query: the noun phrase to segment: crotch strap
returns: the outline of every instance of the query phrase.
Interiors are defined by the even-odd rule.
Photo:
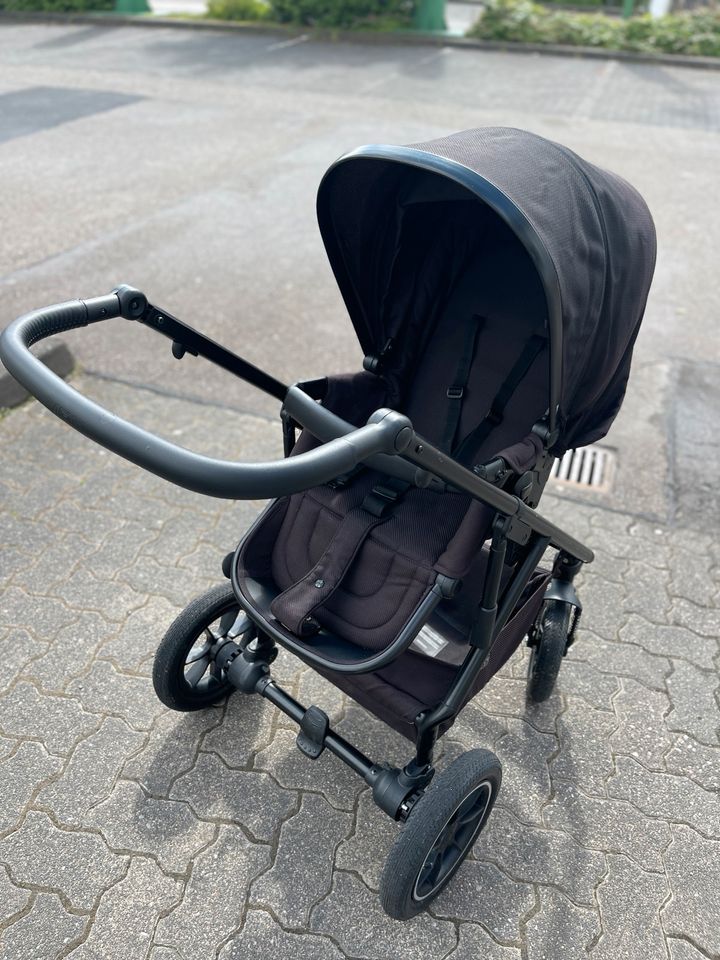
[[[361,505],[350,510],[340,522],[330,542],[318,561],[305,576],[276,597],[270,607],[272,615],[296,636],[310,636],[320,628],[312,615],[334,594],[363,544],[373,529],[379,524],[389,519],[391,508],[411,485],[387,477],[382,482],[377,484]]]

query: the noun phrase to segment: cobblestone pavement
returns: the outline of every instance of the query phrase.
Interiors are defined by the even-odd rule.
[[[718,550],[709,536],[548,494],[545,511],[598,551],[581,584],[586,611],[578,641],[562,669],[559,689],[545,706],[530,708],[524,702],[525,655],[518,654],[466,710],[445,740],[442,762],[473,745],[493,747],[504,764],[503,790],[489,825],[470,859],[429,913],[402,925],[380,911],[376,896],[379,874],[397,828],[372,806],[367,789],[327,753],[314,764],[296,751],[292,727],[266,703],[237,694],[221,707],[192,715],[171,714],[156,700],[149,679],[154,648],[170,620],[190,598],[217,582],[220,563],[260,504],[222,504],[177,490],[104,453],[31,402],[1,420],[0,521],[4,540],[0,602],[0,955],[9,960],[72,958],[76,960],[248,960],[274,958],[397,960],[553,960],[577,957],[688,960],[720,956],[720,747],[718,743]],[[277,452],[277,430],[266,421],[84,375],[74,383],[112,408],[153,428],[177,424],[167,435],[212,455],[270,457]],[[275,672],[300,699],[324,706],[342,732],[377,760],[403,760],[407,745],[289,657],[281,655]]]

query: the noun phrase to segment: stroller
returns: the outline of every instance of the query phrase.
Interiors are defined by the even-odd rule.
[[[153,677],[157,695],[170,709],[201,710],[236,690],[267,698],[299,725],[297,747],[312,760],[328,749],[366,781],[380,810],[403,824],[384,868],[379,895],[388,915],[403,920],[424,910],[455,874],[488,820],[501,784],[501,763],[488,749],[469,749],[436,776],[432,758],[437,740],[526,638],[531,649],[527,697],[534,703],[550,696],[564,655],[575,637],[581,606],[572,581],[593,552],[535,511],[556,456],[604,436],[622,403],[635,341],[654,269],[656,235],[643,199],[627,183],[547,139],[516,129],[487,127],[413,146],[366,146],[336,161],[320,183],[317,206],[321,235],[364,355],[361,371],[288,386],[187,326],[128,285],[95,299],[71,301],[36,311],[16,320],[1,337],[0,354],[10,372],[59,417],[95,441],[176,485],[226,499],[274,498],[222,565],[226,583],[189,603],[158,646]],[[280,400],[285,459],[268,463],[233,463],[199,456],[113,416],[54,376],[27,349],[43,337],[117,317],[135,320],[170,338],[174,357],[201,356]],[[414,744],[414,755],[402,769],[372,761],[334,730],[322,708],[299,704],[271,676],[279,646],[289,651]],[[538,566],[549,547],[557,551],[550,571]]]

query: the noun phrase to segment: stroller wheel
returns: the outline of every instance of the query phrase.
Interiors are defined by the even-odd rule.
[[[552,600],[545,603],[530,636],[530,658],[528,670],[527,698],[530,702],[539,703],[547,700],[553,691],[567,646],[570,630],[572,609],[569,604],[558,600]]]
[[[386,913],[396,919],[408,919],[422,912],[447,884],[461,865],[484,826],[495,802],[501,783],[501,763],[490,750],[474,749],[461,755],[446,770],[439,774],[426,794],[418,801],[390,852],[383,871],[379,891],[381,903]]]
[[[217,668],[213,659],[213,648],[218,641],[229,635],[239,642],[237,635],[241,611],[229,584],[222,584],[193,600],[179,615],[167,631],[156,652],[153,668],[153,685],[158,698],[171,709],[184,712],[202,709],[218,701],[234,689]]]

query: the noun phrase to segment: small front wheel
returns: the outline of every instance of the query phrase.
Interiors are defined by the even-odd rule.
[[[553,691],[568,644],[571,627],[572,605],[560,600],[549,600],[544,605],[530,636],[531,650],[528,671],[527,699],[533,703],[541,703],[548,699]]]
[[[179,615],[167,631],[156,652],[153,668],[153,685],[158,698],[170,709],[185,712],[203,709],[222,699],[234,689],[215,664],[213,651],[225,637],[239,642],[248,624],[229,584],[223,584],[194,599]]]
[[[475,749],[463,753],[443,772],[437,776],[426,794],[418,801],[390,852],[384,868],[380,884],[380,900],[386,914],[402,921],[422,912],[448,883],[463,862],[486,823],[499,792],[502,776],[500,760],[489,750]]]

